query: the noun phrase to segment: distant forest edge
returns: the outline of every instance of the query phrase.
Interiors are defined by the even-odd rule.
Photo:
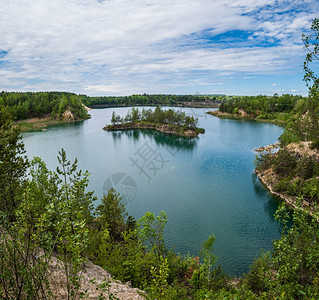
[[[0,105],[9,106],[14,120],[23,120],[33,118],[39,118],[50,117],[56,120],[63,120],[68,110],[72,115],[72,120],[81,120],[90,118],[84,105],[91,108],[125,106],[135,106],[139,105],[154,106],[158,105],[200,107],[214,107],[221,106],[219,110],[237,114],[235,109],[244,109],[248,113],[258,116],[259,112],[264,112],[260,117],[267,118],[273,113],[292,110],[300,99],[305,99],[301,96],[295,96],[289,95],[275,96],[237,96],[215,95],[175,95],[155,94],[151,95],[147,94],[126,96],[109,96],[93,97],[66,92],[3,92],[0,93]]]
[[[0,92],[0,104],[2,105],[9,106],[12,116],[15,121],[33,118],[40,118],[49,117],[56,120],[62,120],[67,112],[72,116],[72,120],[81,120],[90,118],[83,104],[81,97],[73,93],[61,92]]]
[[[97,107],[120,106],[128,106],[139,105],[154,106],[158,105],[195,106],[215,106],[212,104],[218,104],[226,95],[181,95],[159,94],[143,94],[141,95],[119,96],[113,96],[91,97],[84,95],[80,95],[84,104],[90,107]]]
[[[221,103],[218,111],[210,112],[210,114],[223,118],[257,120],[272,123],[279,125],[287,125],[291,119],[292,115],[296,114],[300,109],[304,107],[308,100],[308,98],[297,95],[284,94],[280,97],[276,94],[270,97],[261,95],[255,96],[238,96],[228,97],[223,101]]]

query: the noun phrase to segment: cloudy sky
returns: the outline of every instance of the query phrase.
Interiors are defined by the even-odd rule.
[[[305,57],[301,35],[309,30],[312,18],[319,17],[319,0],[153,0],[0,0],[0,90],[13,91],[44,91],[52,90],[67,91],[92,95],[128,95],[136,93],[212,94],[218,93],[248,95],[281,93],[308,94],[303,79],[302,65]]]

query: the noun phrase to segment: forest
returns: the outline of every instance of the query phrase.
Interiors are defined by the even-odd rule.
[[[122,118],[114,112],[112,114],[111,123],[114,125],[118,123],[137,122],[147,122],[163,124],[168,124],[181,126],[187,128],[196,128],[198,121],[197,117],[196,119],[192,116],[187,116],[184,112],[177,110],[172,109],[164,110],[158,105],[153,112],[151,109],[143,109],[140,112],[139,109],[133,107],[127,114],[124,118]]]
[[[113,111],[110,125],[106,125],[103,129],[108,131],[134,129],[148,129],[160,131],[166,133],[187,137],[195,137],[199,134],[205,132],[205,129],[197,127],[198,119],[191,116],[187,116],[184,112],[170,108],[170,109],[165,110],[158,106],[153,110],[143,108],[141,112],[138,108],[131,107],[133,108],[129,111],[128,111],[125,117],[118,115]]]
[[[72,93],[64,92],[3,92],[0,93],[0,105],[4,105],[9,107],[14,120],[23,120],[31,118],[41,118],[49,116],[53,119],[62,119],[63,114],[66,110],[70,110],[76,120],[81,120],[86,119],[89,117],[86,110],[83,105],[81,99],[78,95]]]
[[[194,95],[180,95],[158,94],[154,94],[150,95],[145,93],[141,95],[121,96],[111,96],[91,97],[84,95],[80,95],[82,100],[85,105],[90,107],[107,106],[114,106],[123,105],[127,106],[142,105],[176,105],[181,104],[187,102],[211,102],[218,97],[214,96]]]
[[[267,118],[267,114],[271,115],[278,112],[291,112],[295,106],[298,101],[305,97],[287,94],[281,95],[275,94],[272,96],[259,95],[257,96],[234,96],[230,98],[225,102],[221,104],[220,109],[222,112],[233,113],[242,108],[248,115],[252,114],[255,116],[265,116],[262,118]]]
[[[318,136],[318,115],[319,105],[316,92],[312,91],[308,97],[296,96],[287,94],[280,96],[275,95],[271,97],[259,95],[260,96],[241,96],[228,98],[227,100],[220,104],[219,111],[223,113],[227,113],[232,118],[259,120],[274,123],[285,126],[285,130],[283,134],[280,138],[281,145],[284,146],[292,142],[307,141],[312,141],[317,142]]]
[[[218,101],[223,96],[210,96],[188,95],[165,95],[159,94],[155,95],[142,94],[144,95],[118,96],[107,96],[95,97],[84,95],[79,95],[67,92],[8,92],[2,91],[0,94],[0,105],[5,105],[9,107],[14,121],[24,120],[32,118],[42,118],[49,117],[56,120],[62,120],[65,112],[69,109],[75,120],[86,120],[89,116],[84,106],[90,107],[117,106],[151,105],[149,106],[166,105],[181,105],[186,104],[196,106],[196,104],[214,105],[214,101]]]
[[[235,118],[249,119],[267,121],[277,123],[281,125],[286,125],[289,118],[293,111],[297,111],[300,106],[306,101],[306,97],[298,96],[299,95],[284,94],[280,96],[277,93],[272,96],[261,95],[253,96],[237,96],[227,97],[220,105],[219,110],[220,112],[229,114]]]

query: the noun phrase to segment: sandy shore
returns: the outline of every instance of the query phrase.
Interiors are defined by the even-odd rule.
[[[48,115],[42,118],[32,118],[16,121],[14,122],[18,124],[23,123],[35,123],[47,121],[53,120],[52,119],[51,115]]]

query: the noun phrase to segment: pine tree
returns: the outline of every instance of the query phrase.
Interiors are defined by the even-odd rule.
[[[21,137],[19,128],[13,125],[13,122],[8,107],[2,105],[0,108],[0,210],[6,215],[9,220],[13,220],[14,212],[18,205],[18,201],[16,197],[28,165],[28,159],[23,155],[25,152],[24,145],[21,141]]]

